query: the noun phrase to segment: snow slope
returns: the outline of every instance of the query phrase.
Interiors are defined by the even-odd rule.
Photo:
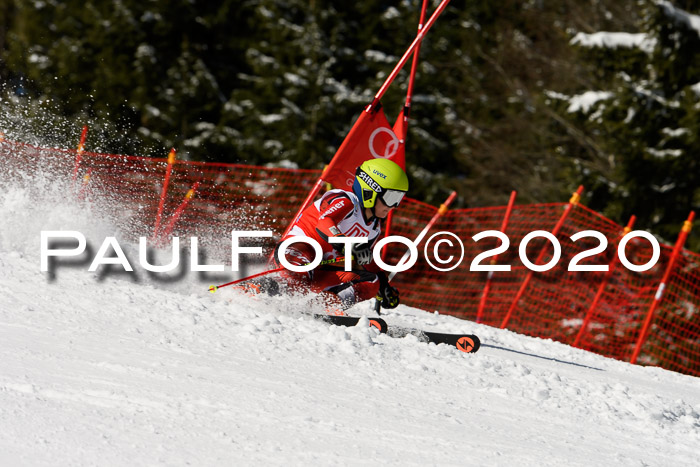
[[[388,322],[444,331],[468,331],[480,334],[483,344],[478,354],[465,354],[448,347],[423,344],[411,336],[394,340],[366,327],[340,328],[307,319],[299,310],[316,306],[303,297],[257,301],[223,288],[216,294],[207,293],[207,283],[192,273],[174,281],[156,281],[142,274],[103,274],[87,272],[88,264],[56,267],[54,279],[39,270],[40,230],[79,230],[98,248],[103,238],[119,230],[94,212],[60,200],[63,188],[43,179],[14,183],[0,177],[4,195],[0,202],[0,465],[96,465],[383,464],[558,465],[698,465],[700,461],[700,379],[659,369],[632,366],[560,344],[401,306],[385,316]],[[366,306],[357,306],[355,313],[370,313]]]

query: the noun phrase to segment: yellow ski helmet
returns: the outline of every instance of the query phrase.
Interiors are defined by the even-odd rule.
[[[400,166],[391,160],[378,158],[366,161],[358,167],[353,185],[353,191],[357,197],[361,200],[365,208],[374,208],[378,197],[388,206],[393,208],[398,206],[403,197],[409,188],[407,176]]]

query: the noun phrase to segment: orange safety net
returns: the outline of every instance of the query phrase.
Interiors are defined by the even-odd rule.
[[[230,247],[231,230],[250,231],[271,230],[276,233],[281,232],[291,220],[295,208],[299,206],[319,175],[317,170],[294,170],[240,165],[177,161],[173,163],[162,210],[162,219],[156,236],[155,223],[168,165],[167,159],[121,158],[116,165],[111,158],[85,153],[82,165],[92,170],[90,185],[101,191],[99,196],[118,197],[120,201],[113,206],[129,206],[137,202],[135,219],[127,225],[129,232],[164,240],[168,237],[198,237],[202,246],[216,252],[227,263],[224,251]],[[103,194],[102,187],[116,187]]]
[[[524,237],[535,230],[552,231],[568,205],[563,203],[514,206],[506,231],[511,246],[497,257],[496,264],[512,266],[510,271],[492,273],[488,296],[483,294],[489,272],[469,271],[473,260],[480,254],[497,247],[501,241],[491,237],[475,242],[471,236],[489,230],[499,230],[507,208],[495,207],[449,210],[438,220],[419,247],[419,260],[411,269],[396,276],[395,282],[402,294],[403,304],[475,321],[480,301],[485,300],[483,323],[499,328],[507,317],[506,328],[522,333],[555,340],[628,362],[640,338],[641,329],[671,256],[672,248],[661,244],[661,258],[650,271],[633,272],[615,260],[623,227],[581,205],[572,206],[557,238],[561,246],[561,258],[550,271],[531,273],[517,254]],[[268,254],[315,183],[321,171],[182,161],[169,164],[167,159],[82,152],[76,166],[77,151],[43,148],[4,140],[0,142],[0,167],[7,176],[29,170],[48,172],[70,181],[78,167],[72,191],[79,200],[100,205],[99,213],[109,215],[121,232],[134,239],[143,236],[162,243],[175,236],[200,238],[200,246],[207,248],[208,261],[230,263],[230,234],[232,230],[273,230],[275,237],[260,242]],[[641,350],[639,362],[700,376],[700,256],[684,249],[677,259]],[[426,241],[436,232],[451,232],[465,245],[462,264],[448,272],[436,271],[425,259],[423,249]],[[437,211],[435,207],[407,198],[391,217],[390,234],[414,239]],[[571,235],[588,229],[602,232],[609,242],[605,252],[582,260],[580,264],[611,265],[612,272],[571,272],[566,270],[574,256],[599,245],[596,238],[585,238],[572,242]],[[626,245],[626,258],[634,264],[644,264],[652,257],[651,244],[644,238],[635,238]],[[451,266],[462,254],[455,237],[440,237],[451,240],[453,247],[444,242],[438,248],[440,258],[454,257],[450,264],[442,264],[432,254],[436,239],[428,247],[432,262],[439,267]],[[549,263],[553,252],[550,241],[539,237],[528,244],[527,256],[533,264],[544,247],[540,264]],[[384,261],[394,265],[405,252],[404,245],[389,244]],[[154,229],[162,199],[162,211],[157,234]],[[491,258],[485,258],[480,264],[489,266]]]
[[[651,270],[635,273],[614,260],[623,230],[621,226],[579,204],[572,209],[557,238],[561,246],[561,257],[555,267],[545,272],[534,272],[522,296],[514,303],[518,292],[530,270],[523,265],[518,253],[521,242],[528,233],[538,230],[552,231],[566,206],[566,203],[515,206],[506,231],[510,244],[508,250],[498,256],[497,265],[511,265],[511,271],[493,273],[490,290],[485,302],[484,324],[500,327],[509,310],[514,308],[506,327],[514,331],[543,338],[549,338],[572,345],[581,334],[576,346],[613,358],[629,361],[638,341],[643,322],[656,293],[672,251],[671,247],[662,244],[660,259]],[[449,211],[436,224],[426,238],[440,231],[448,231],[457,235],[464,244],[464,261],[453,271],[439,272],[429,266],[421,253],[418,263],[410,270],[395,277],[405,303],[424,309],[475,320],[489,272],[470,271],[471,262],[479,254],[500,246],[500,240],[488,237],[476,243],[471,237],[480,232],[500,229],[506,207],[460,209]],[[660,306],[654,314],[652,327],[641,349],[640,362],[700,376],[700,255],[684,250],[673,270]],[[423,203],[403,203],[394,215],[392,234],[415,238],[415,233],[437,209],[427,210]],[[601,254],[583,259],[578,265],[611,265],[612,273],[584,271],[572,272],[567,270],[574,256],[598,246],[600,241],[589,237],[573,242],[570,236],[586,230],[600,231],[608,240],[608,248]],[[652,245],[642,237],[630,240],[625,249],[626,258],[634,265],[645,265],[652,256]],[[541,238],[528,243],[527,256],[533,264],[542,248],[546,251],[539,264],[546,264],[552,259],[553,249],[549,241]],[[405,247],[391,245],[386,263],[393,264],[404,254]],[[440,258],[459,257],[461,250],[442,245],[439,250]],[[590,308],[601,285],[604,290],[595,308]],[[479,264],[489,265],[488,258]]]

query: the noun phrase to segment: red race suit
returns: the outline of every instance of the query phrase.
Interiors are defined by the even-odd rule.
[[[327,192],[317,201],[302,212],[296,220],[289,232],[282,240],[298,236],[308,237],[318,242],[323,251],[323,260],[343,257],[342,244],[332,244],[327,241],[331,237],[344,236],[349,237],[366,237],[369,243],[363,247],[373,248],[381,234],[380,220],[376,218],[366,219],[362,204],[354,193],[336,189]],[[282,274],[290,285],[317,293],[328,292],[337,295],[345,306],[350,306],[354,303],[374,297],[377,293],[379,285],[376,275],[379,270],[378,266],[372,262],[364,266],[359,266],[353,262],[353,271],[344,271],[344,263],[340,262],[321,266],[306,273],[285,270]],[[316,256],[311,244],[299,242],[286,247],[285,257],[291,264],[301,266],[311,263]],[[277,261],[279,252],[274,255]]]

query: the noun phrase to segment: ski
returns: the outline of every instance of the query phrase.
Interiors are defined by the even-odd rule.
[[[387,332],[387,335],[398,338],[404,337],[409,334],[417,337],[420,341],[428,343],[443,344],[453,346],[459,350],[466,353],[474,353],[478,351],[480,347],[480,340],[477,335],[469,334],[462,334],[442,333],[398,326],[390,326]]]
[[[409,334],[416,336],[421,342],[450,345],[465,353],[476,353],[480,347],[480,339],[474,334],[455,334],[434,332],[399,326],[389,326],[384,319],[376,317],[367,317],[370,327],[376,328],[380,333],[399,338],[404,337]],[[255,297],[262,293],[266,293],[270,295],[276,295],[280,293],[278,283],[268,278],[264,278],[260,282],[236,286],[236,288],[250,296]],[[323,314],[312,314],[313,318],[331,324],[340,326],[355,327],[363,316],[330,315]]]
[[[371,317],[367,317],[370,326],[378,329],[380,333],[385,333],[389,336],[395,338],[401,338],[410,334],[415,336],[422,342],[440,344],[446,344],[466,353],[474,353],[478,351],[480,347],[480,340],[477,335],[469,334],[456,334],[425,331],[418,329],[399,326],[390,326],[381,318]],[[330,315],[313,314],[314,318],[334,325],[351,327],[356,326],[362,317],[358,316]]]
[[[477,335],[469,334],[454,334],[442,333],[423,331],[423,334],[427,336],[428,342],[433,342],[437,344],[442,343],[454,346],[459,350],[466,353],[474,353],[478,351],[480,347],[480,340]]]
[[[313,314],[314,318],[334,325],[351,327],[356,326],[362,317],[339,315],[333,315]],[[367,317],[370,326],[378,329],[380,333],[386,333],[388,328],[387,324],[383,319],[374,317]]]
[[[391,337],[400,338],[410,334],[416,336],[421,342],[450,345],[465,353],[476,353],[480,347],[480,339],[474,334],[455,334],[434,332],[399,326],[389,326],[384,319],[376,317],[367,317],[370,327],[374,327],[381,333]],[[313,318],[334,325],[350,327],[355,327],[363,317],[357,316],[318,314],[312,314]],[[236,287],[248,295],[255,297],[264,292],[275,296],[280,290],[276,287],[270,287],[270,283],[277,285],[275,281],[266,281],[262,284],[254,283]]]

